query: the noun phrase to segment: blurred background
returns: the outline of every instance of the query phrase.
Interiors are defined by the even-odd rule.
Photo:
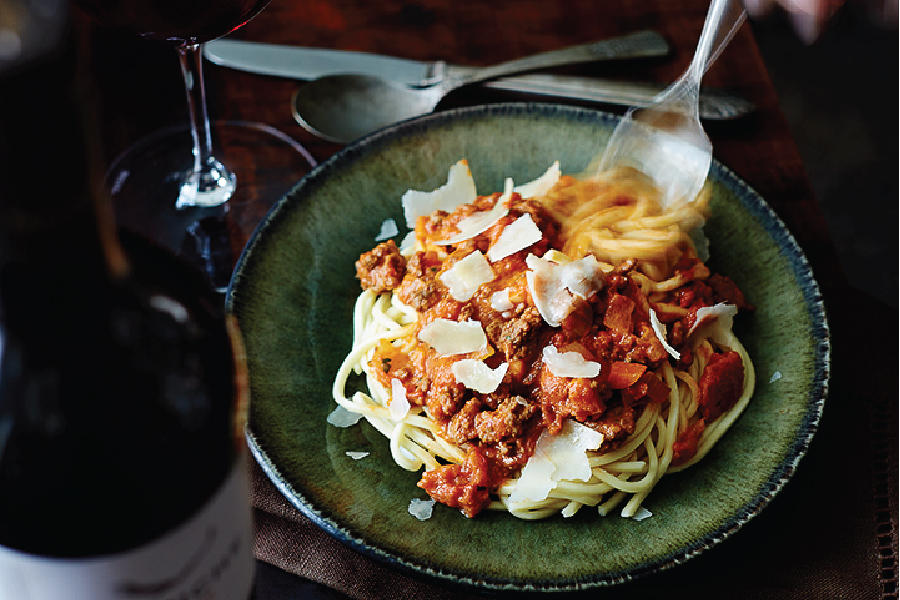
[[[815,193],[820,203],[847,279],[854,287],[898,308],[898,230],[893,228],[898,219],[898,93],[898,42],[896,2],[892,10],[852,0],[838,9],[815,41],[809,44],[802,42],[783,11],[777,9],[751,23]]]

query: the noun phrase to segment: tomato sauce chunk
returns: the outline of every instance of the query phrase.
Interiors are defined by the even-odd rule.
[[[740,397],[744,387],[744,370],[742,358],[737,352],[730,351],[724,353],[712,355],[704,370],[699,382],[699,402],[703,417],[708,422],[713,422],[722,414],[732,408]]]
[[[698,449],[700,436],[705,428],[705,423],[703,419],[700,419],[682,433],[673,445],[673,456],[671,466],[675,467],[685,463],[691,459],[696,455]]]
[[[475,447],[468,451],[466,462],[462,465],[458,464],[450,464],[425,472],[417,485],[424,490],[435,500],[452,508],[458,508],[468,517],[473,517],[490,503],[490,491],[493,486],[488,462],[482,452]]]

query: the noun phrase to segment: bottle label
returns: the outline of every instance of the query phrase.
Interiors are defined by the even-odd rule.
[[[246,457],[244,452],[228,478],[208,503],[186,523],[158,539],[133,550],[108,556],[72,559],[35,556],[0,547],[0,600],[245,600],[251,595],[255,564],[253,553],[253,532]]]

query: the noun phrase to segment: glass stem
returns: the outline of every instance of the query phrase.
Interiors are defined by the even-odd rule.
[[[219,206],[227,201],[235,190],[235,176],[218,160],[213,156],[211,128],[207,110],[203,72],[202,44],[195,43],[178,46],[178,51],[184,82],[190,119],[194,161],[194,168],[185,175],[176,204],[176,208]]]

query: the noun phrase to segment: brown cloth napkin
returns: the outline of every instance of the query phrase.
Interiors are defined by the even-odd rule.
[[[353,598],[368,599],[432,598],[436,600],[459,600],[478,597],[415,580],[365,557],[328,535],[290,504],[266,476],[255,462],[252,468],[252,492],[256,530],[256,554],[258,558],[288,571],[338,590]]]
[[[831,321],[833,345],[831,387],[820,428],[793,478],[765,509],[728,540],[681,565],[619,586],[577,595],[581,597],[644,598],[689,595],[693,599],[730,599],[877,600],[897,597],[898,403],[896,393],[896,311],[853,290],[841,289],[825,295]],[[415,599],[458,600],[485,597],[477,593],[415,579],[360,554],[331,537],[294,508],[254,462],[252,469],[252,496],[256,522],[256,554],[258,559],[361,600]]]

